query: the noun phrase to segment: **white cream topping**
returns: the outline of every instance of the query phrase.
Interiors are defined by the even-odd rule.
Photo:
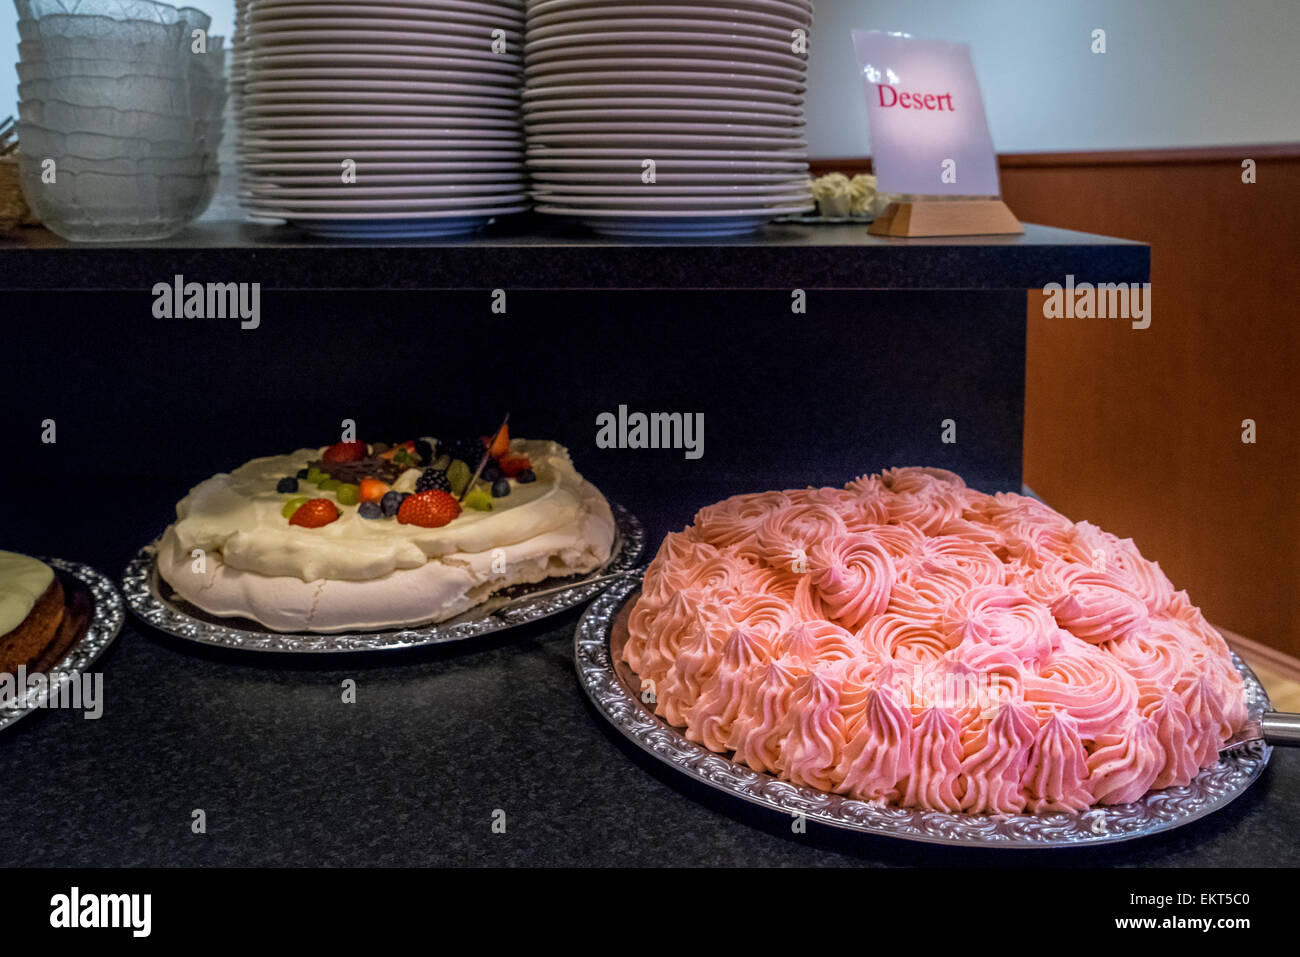
[[[221,473],[197,485],[177,506],[178,519],[171,531],[180,550],[189,555],[196,548],[219,554],[223,563],[232,568],[267,576],[291,576],[306,582],[329,580],[369,581],[398,570],[417,568],[434,558],[457,553],[477,553],[508,546],[578,525],[588,508],[583,503],[582,478],[573,467],[566,449],[556,443],[516,439],[511,442],[512,452],[528,455],[538,481],[527,484],[512,482],[511,495],[494,500],[494,509],[485,513],[466,508],[459,517],[439,529],[400,524],[394,519],[367,520],[360,517],[356,506],[343,506],[339,520],[314,530],[291,525],[280,513],[285,501],[296,496],[335,498],[332,494],[302,482],[297,494],[276,493],[276,483],[321,457],[321,449],[302,449],[288,455],[254,459],[230,473]],[[407,471],[398,486],[409,483],[418,471]]]
[[[30,557],[12,552],[0,551],[0,638],[18,628],[25,621],[37,601],[50,585],[53,579],[53,570],[46,564]]]

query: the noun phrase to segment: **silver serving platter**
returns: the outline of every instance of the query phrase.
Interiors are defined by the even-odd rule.
[[[89,566],[46,556],[41,560],[64,575],[65,594],[72,586],[84,590],[89,602],[88,618],[81,634],[55,665],[44,672],[49,679],[63,676],[74,678],[86,672],[119,634],[125,617],[125,609],[122,597],[112,580]],[[19,702],[0,703],[0,731],[32,712],[41,710],[35,691],[30,690]]]
[[[1151,792],[1133,804],[1095,807],[1085,812],[1038,815],[971,815],[879,805],[802,786],[748,768],[687,739],[681,731],[659,718],[639,699],[639,685],[630,669],[611,655],[611,640],[640,586],[639,574],[616,581],[586,609],[576,630],[574,654],[580,683],[600,713],[634,744],[666,765],[713,788],[788,817],[799,815],[836,828],[927,843],[998,848],[1050,848],[1109,844],[1151,835],[1187,824],[1227,805],[1260,776],[1273,751],[1260,741],[1220,755],[1219,764],[1203,770],[1189,785]],[[1234,663],[1246,683],[1248,709],[1253,718],[1271,708],[1267,694],[1250,668],[1234,654]]]
[[[487,601],[454,618],[442,622],[396,629],[329,634],[275,632],[245,618],[217,618],[176,596],[156,569],[157,542],[144,546],[126,568],[121,584],[129,608],[144,622],[165,633],[202,644],[250,651],[305,654],[367,652],[411,648],[459,641],[514,627],[554,615],[586,602],[609,585],[608,576],[634,570],[645,547],[645,534],[642,525],[629,511],[610,502],[617,529],[611,559],[603,567],[587,575],[545,579],[539,583],[518,585],[498,592]],[[540,593],[530,601],[530,593]]]

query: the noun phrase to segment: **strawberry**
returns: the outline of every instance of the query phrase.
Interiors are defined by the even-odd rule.
[[[341,462],[353,462],[358,461],[366,457],[368,450],[366,443],[357,441],[340,442],[331,446],[324,452],[322,457],[323,461],[332,463]]]
[[[508,426],[503,425],[495,436],[484,436],[482,440],[485,447],[488,448],[491,456],[498,459],[510,453],[510,443]],[[471,467],[478,463],[470,463]]]
[[[289,519],[289,524],[310,528],[318,528],[333,522],[339,517],[340,513],[335,504],[327,498],[313,498],[303,503],[294,511]]]
[[[379,502],[387,492],[391,490],[391,486],[384,481],[374,478],[363,478],[359,484],[359,502]]]
[[[412,524],[427,528],[441,527],[449,523],[461,513],[461,506],[454,497],[443,491],[435,489],[410,495],[400,505],[397,515],[400,524]]]
[[[530,459],[525,455],[517,455],[509,454],[498,459],[498,466],[505,477],[514,478],[522,471],[526,469],[531,469]]]

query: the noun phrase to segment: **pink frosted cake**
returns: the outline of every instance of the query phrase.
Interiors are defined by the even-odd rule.
[[[701,510],[686,530],[668,535],[645,576],[643,590],[631,612],[623,657],[639,678],[658,715],[713,751],[796,783],[872,801],[943,811],[994,814],[1068,812],[1137,800],[1150,790],[1186,784],[1204,767],[1217,763],[1219,747],[1246,719],[1244,687],[1223,640],[1186,596],[1132,545],[1085,522],[1073,523],[1037,500],[1013,494],[984,495],[943,469],[903,468],[856,480],[845,487],[738,495]]]

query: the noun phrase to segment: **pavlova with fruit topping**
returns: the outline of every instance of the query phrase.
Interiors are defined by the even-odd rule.
[[[158,572],[183,599],[215,616],[248,618],[276,631],[332,632],[391,628],[445,620],[470,609],[504,587],[594,571],[609,560],[615,535],[613,516],[604,496],[575,470],[565,447],[553,442],[510,438],[506,425],[484,439],[441,441],[426,438],[391,445],[353,441],[254,460],[198,484],[177,506],[177,521],[165,531],[158,549]]]

